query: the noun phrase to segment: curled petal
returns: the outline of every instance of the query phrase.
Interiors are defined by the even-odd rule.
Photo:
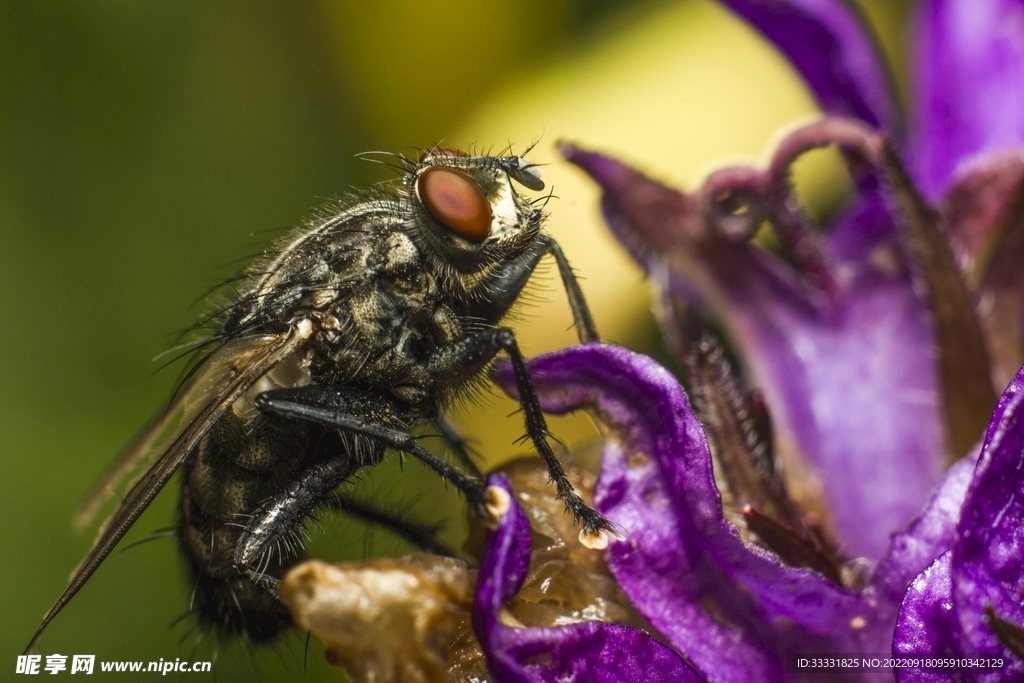
[[[1003,656],[1014,661],[1013,671],[1019,676],[1024,675],[1024,662],[1009,653],[986,625],[984,615],[985,607],[991,605],[1002,618],[1018,624],[1024,623],[1024,543],[1024,368],[1000,398],[962,511],[958,527],[959,540],[952,550],[951,565],[954,599],[960,626],[962,652],[971,654]]]
[[[914,58],[915,88],[911,149],[914,169],[926,196],[933,201],[947,188],[953,174],[961,163],[980,154],[1024,145],[1024,31],[1024,6],[1017,0],[935,0],[919,3],[915,23],[917,33]]]
[[[507,509],[498,513],[498,528],[488,535],[474,602],[474,628],[488,662],[488,667],[498,683],[554,683],[568,680],[591,681],[595,683],[657,682],[672,683],[697,683],[704,680],[674,652],[643,631],[614,624],[587,622],[552,628],[516,628],[502,624],[500,616],[505,602],[517,593],[527,575],[530,556],[529,521],[513,497],[509,480],[503,475],[491,475],[487,483],[507,495]]]
[[[626,533],[627,541],[611,544],[606,555],[611,570],[636,607],[710,680],[783,680],[786,652],[856,652],[884,646],[892,628],[876,623],[870,609],[856,596],[810,570],[786,567],[769,554],[746,545],[723,516],[720,497],[714,481],[710,454],[702,429],[677,381],[651,359],[618,347],[591,344],[546,355],[531,361],[531,372],[545,411],[559,414],[587,406],[609,434],[594,504]],[[508,367],[498,367],[496,377],[508,391],[513,385]]]
[[[899,132],[902,126],[892,84],[882,56],[870,30],[852,4],[838,0],[721,0],[724,4],[751,23],[782,51],[804,78],[826,113],[855,117],[878,128]]]

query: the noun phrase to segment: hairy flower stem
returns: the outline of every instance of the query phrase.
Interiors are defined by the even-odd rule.
[[[742,511],[748,530],[756,534],[762,544],[774,551],[790,566],[813,568],[840,585],[839,565],[806,523],[789,495],[775,459],[772,445],[770,418],[764,398],[760,392],[743,390],[716,336],[692,308],[687,308],[682,314],[678,343],[685,345],[684,362],[691,386],[694,407],[705,429],[729,491]]]
[[[958,267],[937,213],[920,195],[889,144],[880,145],[880,160],[885,177],[892,191],[901,220],[898,221],[916,278],[923,287],[930,302],[939,350],[939,368],[951,457],[955,460],[966,454],[981,439],[996,402],[996,394],[991,381],[989,356],[981,326],[975,314],[969,291]]]

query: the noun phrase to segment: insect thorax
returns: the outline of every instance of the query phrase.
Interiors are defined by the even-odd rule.
[[[316,384],[344,384],[385,391],[411,405],[428,409],[435,407],[441,390],[425,363],[435,349],[463,337],[469,302],[463,282],[449,272],[436,272],[423,250],[429,247],[417,236],[414,222],[403,201],[382,202],[345,210],[307,226],[289,239],[273,257],[253,268],[249,293],[241,295],[237,312],[224,324],[225,335],[247,334],[250,330],[288,325],[297,319],[312,319],[316,331],[306,352],[311,381]]]

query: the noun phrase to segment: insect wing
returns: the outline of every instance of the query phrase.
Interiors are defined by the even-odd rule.
[[[136,484],[138,478],[148,472],[156,458],[168,448],[199,415],[215,396],[222,393],[235,375],[252,363],[259,354],[280,341],[280,336],[261,336],[237,339],[224,345],[204,360],[187,381],[179,388],[167,409],[155,417],[107,470],[75,513],[73,521],[75,529],[82,529],[90,524],[103,504],[111,497],[125,498],[129,489]],[[123,493],[119,494],[118,489],[126,482]]]
[[[308,322],[294,327],[286,334],[236,340],[227,344],[212,355],[198,372],[177,395],[168,411],[141,435],[140,440],[123,455],[101,482],[102,488],[92,495],[84,508],[97,507],[121,478],[144,460],[152,463],[129,487],[124,498],[102,527],[92,548],[72,574],[68,587],[46,615],[25,652],[34,649],[42,631],[84,585],[152,501],[200,440],[233,403],[261,377],[278,363],[298,350],[310,334]],[[91,503],[97,497],[99,502]]]

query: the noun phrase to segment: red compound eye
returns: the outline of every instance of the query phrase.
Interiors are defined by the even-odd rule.
[[[492,216],[489,204],[481,189],[472,179],[460,171],[450,168],[437,166],[428,169],[421,174],[417,180],[417,190],[420,197],[432,215],[440,222],[456,234],[470,242],[479,242],[486,238],[490,229]]]

